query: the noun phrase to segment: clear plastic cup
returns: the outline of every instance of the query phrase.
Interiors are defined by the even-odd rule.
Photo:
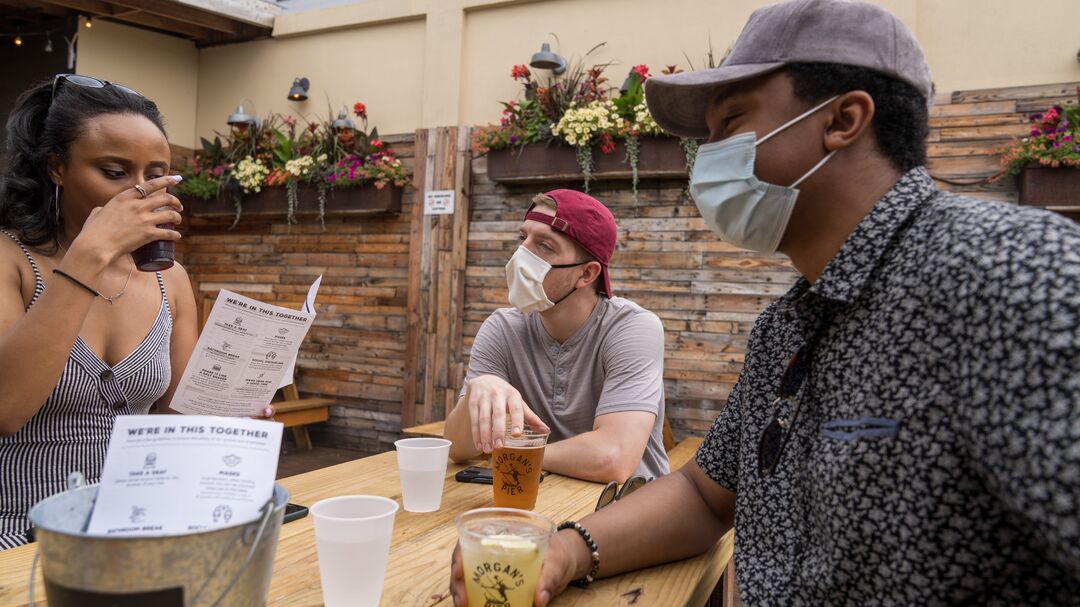
[[[508,431],[503,440],[503,447],[492,450],[493,488],[493,500],[496,507],[516,508],[530,510],[535,507],[539,489],[544,453],[549,434],[526,429],[520,436],[512,436]]]
[[[510,508],[482,508],[465,512],[455,519],[461,548],[468,607],[484,607],[495,605],[502,607],[531,607],[541,567],[549,540],[555,529],[552,521],[545,516],[528,511]]]
[[[314,522],[319,568],[325,607],[378,607],[389,555],[394,519],[399,506],[396,501],[384,497],[359,495],[330,498],[317,502],[310,508]]]
[[[395,446],[397,453],[399,475],[402,492],[402,498],[405,510],[411,512],[431,512],[439,509],[443,490],[451,441],[437,438],[410,438],[396,441]]]

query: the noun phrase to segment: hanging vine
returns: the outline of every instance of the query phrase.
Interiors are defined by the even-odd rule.
[[[576,158],[579,166],[584,176],[584,192],[587,193],[591,190],[589,187],[593,172],[594,166],[593,152],[591,145],[576,146]]]
[[[625,161],[629,163],[632,171],[632,178],[633,198],[636,203],[638,196],[639,171],[640,139],[636,136],[632,135],[625,138],[626,156]]]
[[[687,185],[687,193],[689,193],[689,189],[690,179],[692,179],[693,169],[696,162],[696,158],[699,146],[697,140],[692,138],[680,138],[680,144],[686,156],[686,167],[688,175],[689,175]]]
[[[291,179],[286,182],[287,203],[288,207],[287,218],[287,224],[298,223],[296,216],[296,211],[299,203],[298,196],[299,181],[295,179]]]
[[[318,184],[317,197],[319,213],[319,221],[322,228],[324,231],[326,229],[325,220],[325,212],[327,201],[327,190],[329,189],[329,185],[325,179],[319,179]]]

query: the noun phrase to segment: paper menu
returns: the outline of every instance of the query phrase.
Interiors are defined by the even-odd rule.
[[[96,502],[86,533],[96,535],[158,535],[179,534],[248,522],[256,519],[272,494],[283,428],[282,423],[264,420],[206,416],[154,415],[117,416],[109,445]]]
[[[302,306],[300,311],[315,317],[315,312],[314,304],[322,279],[322,275],[319,275],[309,289],[308,293]],[[278,387],[280,389],[293,383],[295,368],[296,355],[295,352],[290,361]]]
[[[314,313],[293,310],[271,305],[222,289],[219,294],[169,406],[175,411],[193,415],[259,416],[272,399],[279,386],[288,385],[292,380],[292,368],[299,348],[314,318]]]

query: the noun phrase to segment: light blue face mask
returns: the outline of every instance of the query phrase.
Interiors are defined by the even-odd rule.
[[[700,146],[691,179],[690,192],[708,227],[725,241],[738,247],[764,253],[772,253],[776,250],[785,231],[799,192],[797,186],[820,169],[838,150],[833,150],[788,188],[760,181],[754,174],[756,147],[824,107],[839,96],[835,96],[791,120],[757,141],[755,132],[742,133],[721,141]]]

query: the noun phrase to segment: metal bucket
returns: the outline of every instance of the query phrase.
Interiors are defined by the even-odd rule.
[[[85,532],[98,490],[96,485],[69,490],[41,501],[30,510],[29,517],[35,528],[39,548],[34,560],[41,559],[49,607],[93,607],[99,605],[119,607],[152,605],[156,607],[265,606],[288,491],[275,483],[272,499],[264,507],[258,520],[213,530],[182,535],[123,537],[90,536]],[[32,570],[30,596],[33,605],[33,574]]]

